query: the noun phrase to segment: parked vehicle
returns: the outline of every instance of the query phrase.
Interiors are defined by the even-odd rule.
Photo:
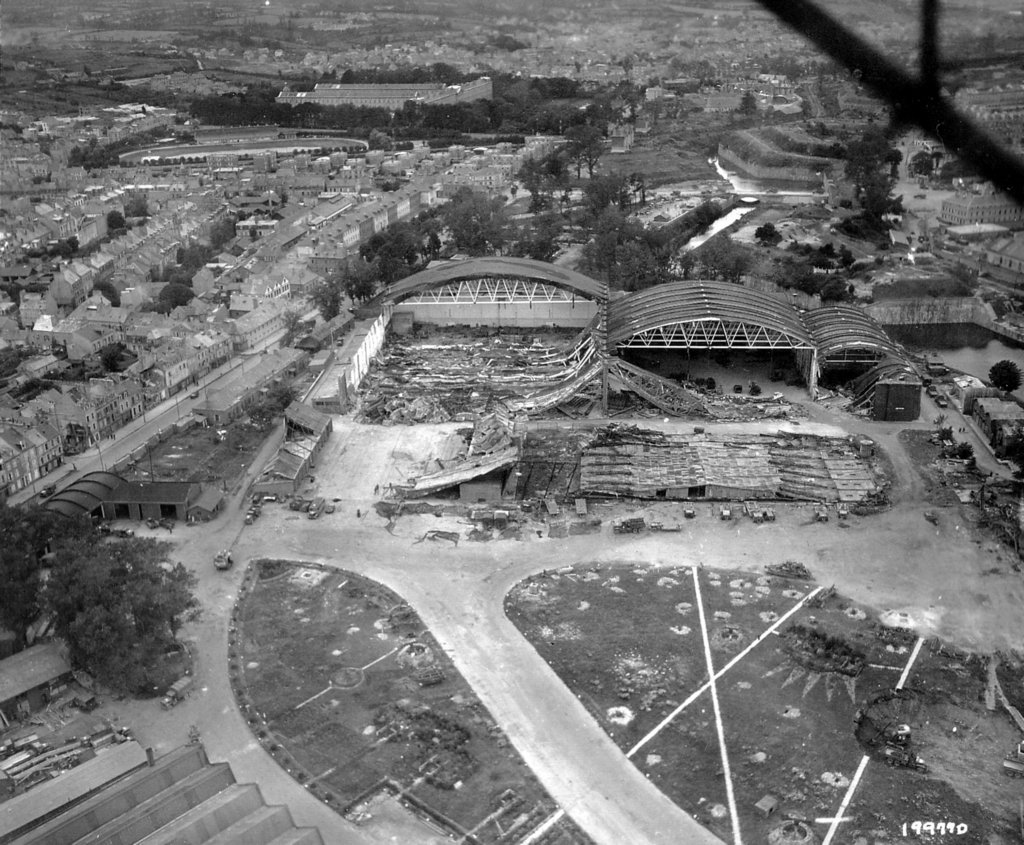
[[[40,498],[47,498],[53,495],[56,491],[56,484],[50,484],[45,486],[41,489],[39,494]]]
[[[613,524],[613,533],[619,534],[626,533],[639,533],[645,529],[646,525],[645,521],[642,516],[641,517],[629,518]]]
[[[332,503],[325,504],[325,513],[330,514],[335,513],[336,509],[336,505]]]
[[[159,521],[156,519],[151,517],[146,520],[146,524],[148,528],[152,529],[156,529],[159,525]]]
[[[223,550],[218,552],[214,559],[215,568],[219,570],[228,570],[233,564],[233,559],[230,552],[231,551]]]
[[[726,506],[722,506],[720,509],[720,520],[732,520],[732,509]]]
[[[310,505],[308,511],[308,519],[316,519],[320,517],[325,507],[325,501],[323,497],[317,497]]]
[[[1003,770],[1004,774],[1010,777],[1015,777],[1024,778],[1024,742],[1020,742],[1015,750],[1006,756],[1003,762]]]
[[[819,505],[815,511],[815,520],[819,522],[825,522],[829,521],[829,516],[827,507],[824,505]]]
[[[190,676],[184,676],[174,683],[166,692],[161,701],[161,705],[164,709],[168,709],[176,705],[185,699],[190,692],[195,680]]]
[[[911,768],[925,773],[929,769],[922,759],[907,748],[899,745],[891,744],[887,744],[883,751],[883,755],[886,763],[893,767],[898,767]]]
[[[695,509],[691,507],[685,507],[683,510],[684,517],[687,519],[691,519],[695,518],[696,514]]]

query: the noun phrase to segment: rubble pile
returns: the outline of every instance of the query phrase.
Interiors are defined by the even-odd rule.
[[[454,337],[452,342],[427,344],[404,338],[391,340],[362,383],[359,421],[389,425],[476,419],[495,410],[499,404],[557,386],[565,381],[570,369],[565,350],[531,335],[502,335],[486,337]]]

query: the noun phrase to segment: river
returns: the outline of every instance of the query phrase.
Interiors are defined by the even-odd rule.
[[[699,247],[715,235],[755,209],[755,206],[740,206],[732,210],[717,220],[704,232],[690,239],[682,248],[682,252],[687,252]]]
[[[906,346],[908,350],[936,361],[940,361],[953,369],[987,380],[989,371],[993,364],[1001,360],[1014,361],[1024,373],[1024,348],[1009,345],[986,329],[972,324],[955,324],[906,327],[889,326],[885,329],[893,338]],[[1013,393],[1018,398],[1024,401],[1024,386]]]

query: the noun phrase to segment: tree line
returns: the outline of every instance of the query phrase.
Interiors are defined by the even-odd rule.
[[[38,506],[15,508],[0,504],[0,523],[5,545],[0,560],[0,622],[15,635],[19,648],[27,645],[28,630],[41,615],[51,617],[55,634],[67,645],[72,666],[86,671],[102,684],[124,694],[152,692],[153,668],[175,643],[183,624],[199,619],[200,606],[194,591],[198,580],[181,562],[170,562],[171,545],[148,538],[98,539],[89,517],[67,517]]]

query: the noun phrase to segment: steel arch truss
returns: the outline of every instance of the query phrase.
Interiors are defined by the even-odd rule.
[[[620,344],[619,348],[648,349],[742,349],[759,350],[790,349],[809,349],[813,347],[805,340],[779,329],[752,323],[714,318],[670,323],[639,331]]]
[[[575,294],[541,281],[510,277],[482,277],[455,281],[437,288],[424,290],[408,298],[408,302],[419,304],[454,304],[458,305],[531,303],[575,302]]]

